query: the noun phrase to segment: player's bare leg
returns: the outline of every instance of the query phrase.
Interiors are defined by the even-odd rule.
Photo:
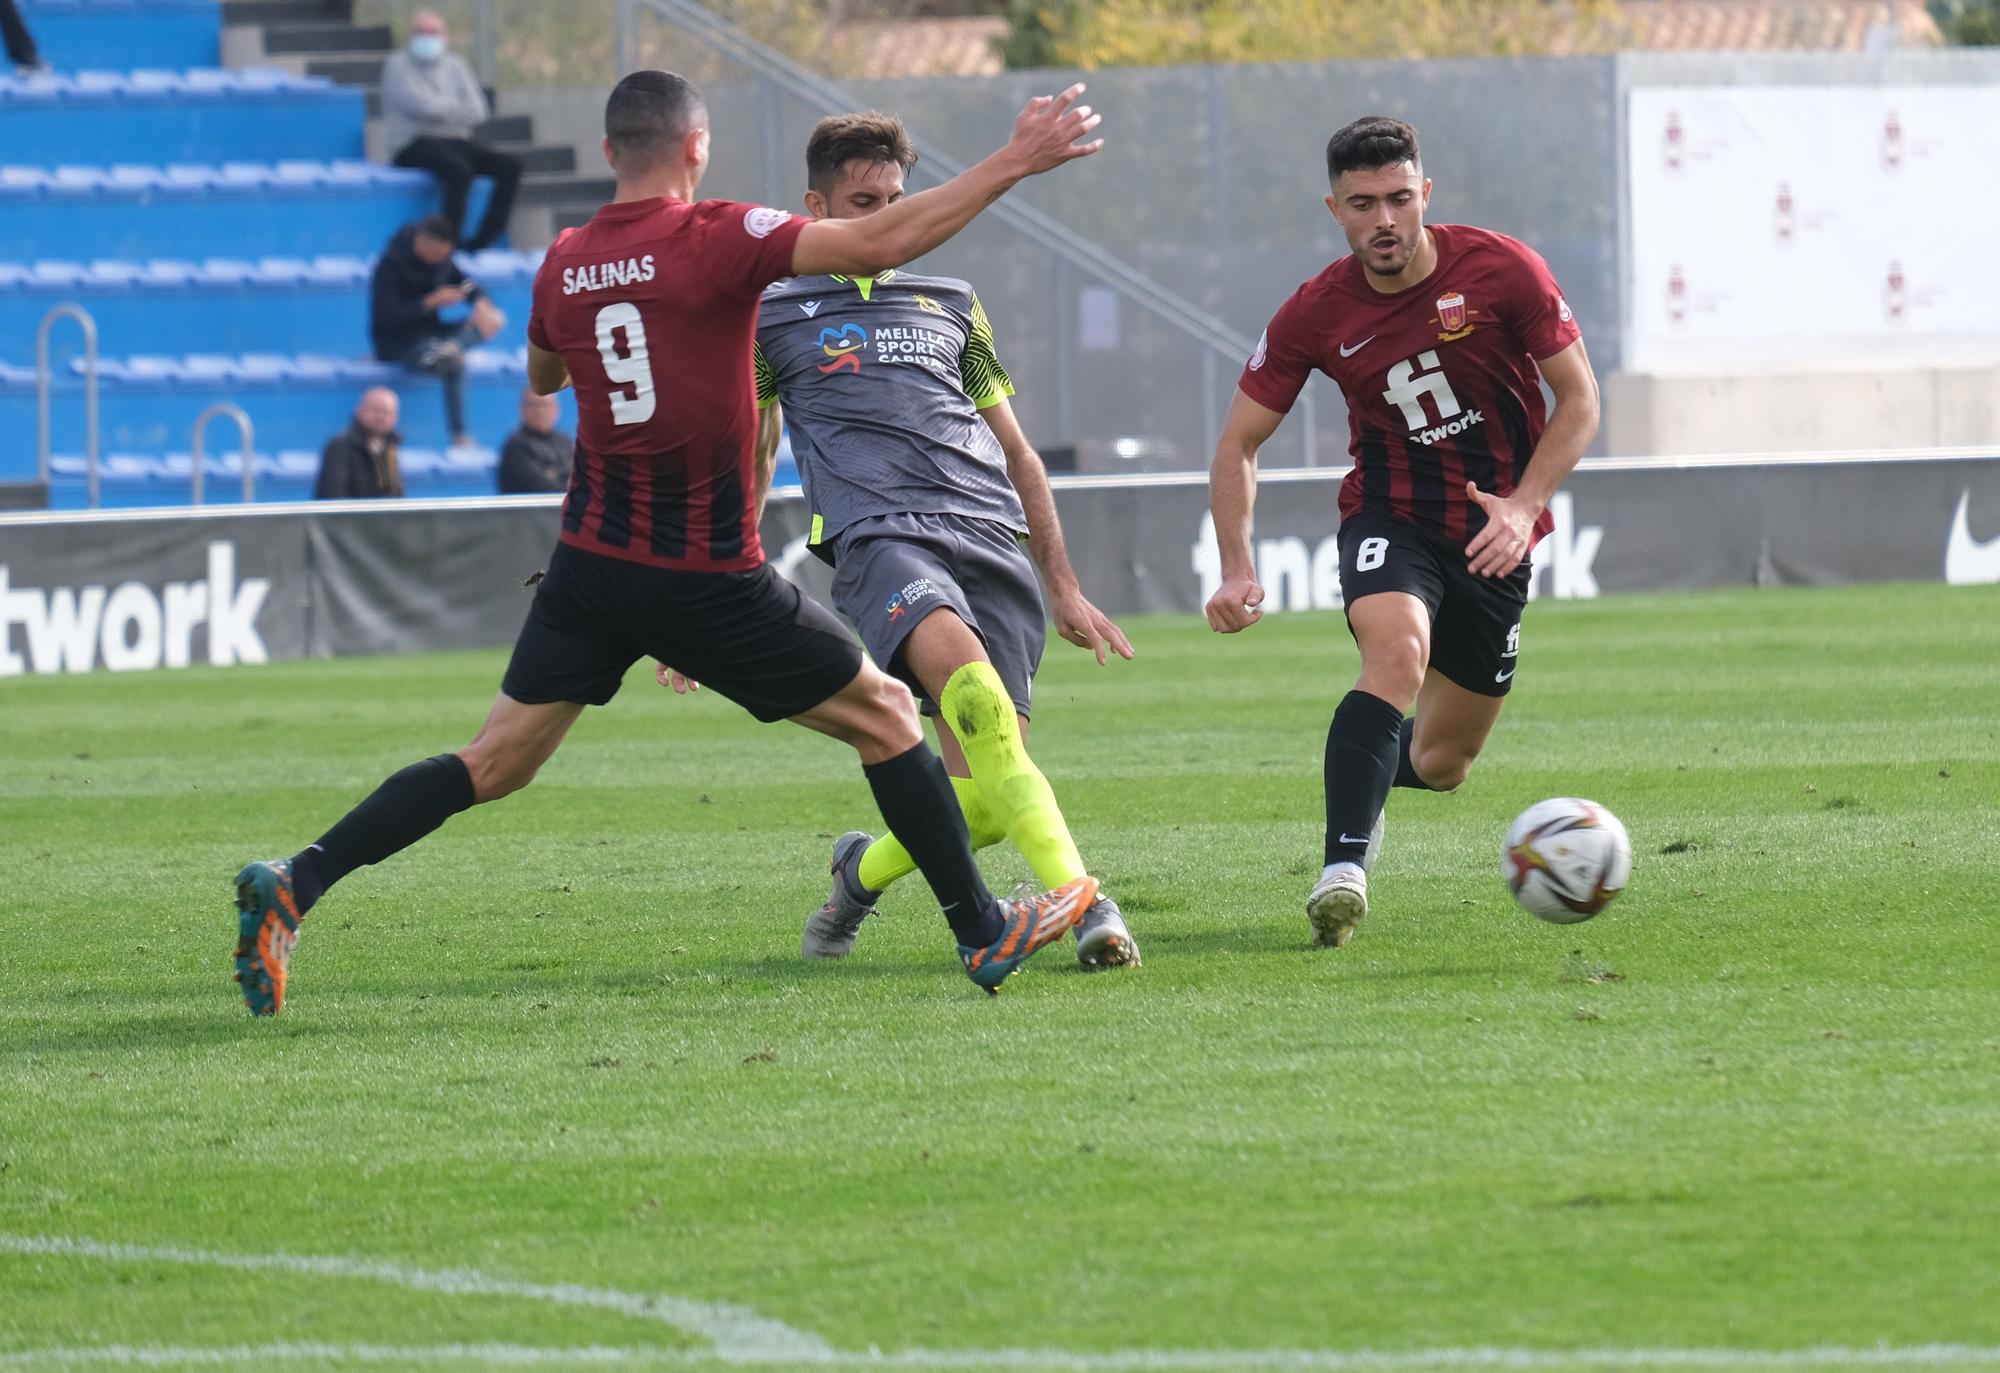
[[[1025,750],[1028,720],[1013,706],[980,637],[950,608],[932,610],[908,633],[898,654],[903,665],[944,708],[936,719],[941,749],[976,849],[1006,836],[1027,857],[1044,886],[1058,887],[1083,875],[1085,869],[1050,786]],[[1079,962],[1088,969],[1138,965],[1138,950],[1114,901],[1100,896],[1077,929]],[[881,889],[908,871],[910,861],[893,833],[872,844],[857,860],[845,894],[839,874],[829,906],[865,900],[871,905]],[[977,721],[970,750],[950,723],[954,717]]]
[[[450,816],[481,802],[497,799],[525,786],[552,755],[584,707],[575,703],[526,704],[502,694],[472,742],[455,754],[443,754],[412,765],[391,776],[320,839],[289,859],[252,862],[235,879],[240,939],[233,958],[246,1003],[254,1014],[267,1015],[282,1011],[299,923],[326,890],[358,866],[378,863],[435,830]]]
[[[1430,673],[1417,696],[1414,719],[1406,726],[1407,742],[1403,748],[1403,765],[1424,789],[1450,792],[1462,783],[1481,752],[1502,711],[1505,698],[1471,692],[1438,673]],[[1398,785],[1404,784],[1400,767]]]
[[[924,743],[913,700],[906,687],[865,661],[856,677],[840,692],[794,721],[856,747],[885,822],[900,836],[932,887],[958,939],[961,957],[972,980],[991,991],[1032,953],[1072,927],[1095,898],[1097,883],[1081,874],[1039,897],[1002,903],[994,899],[977,872],[964,817],[952,802],[950,783],[939,760]]]
[[[1363,663],[1356,685],[1338,705],[1329,731],[1325,757],[1326,846],[1323,874],[1308,896],[1307,911],[1318,944],[1335,947],[1345,945],[1368,910],[1367,872],[1380,841],[1384,803],[1395,778],[1401,747],[1404,716],[1423,688],[1429,659],[1431,618],[1422,600],[1403,592],[1380,592],[1351,601],[1346,611]]]

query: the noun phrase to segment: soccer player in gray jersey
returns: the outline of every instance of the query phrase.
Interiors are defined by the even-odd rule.
[[[1133,652],[1123,632],[1084,597],[1068,559],[1045,470],[1008,405],[1014,388],[995,355],[990,323],[967,282],[895,272],[869,277],[814,276],[784,280],[766,289],[759,321],[755,361],[760,406],[758,498],[767,488],[785,415],[811,513],[810,545],[834,566],[833,599],[878,663],[910,683],[931,715],[975,848],[1009,839],[1052,886],[1086,871],[1049,784],[1024,749],[1031,690],[1048,631],[1038,567],[1059,636],[1106,659],[1106,648],[1129,660]],[[808,140],[806,208],[815,219],[858,219],[896,202],[917,156],[899,120],[872,112],[824,119]],[[899,840],[854,830],[834,844],[832,895],[804,927],[803,954],[809,958],[845,956],[884,888],[915,868]],[[1078,958],[1086,969],[1138,965],[1139,952],[1114,901],[1101,896],[1076,928]]]

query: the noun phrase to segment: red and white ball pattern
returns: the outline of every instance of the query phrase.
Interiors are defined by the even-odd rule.
[[[1553,798],[1536,804],[1518,816],[1509,829],[1501,855],[1501,870],[1517,902],[1532,914],[1553,923],[1575,923],[1597,915],[1623,890],[1631,874],[1631,844],[1624,826],[1610,811],[1591,801],[1575,798]]]

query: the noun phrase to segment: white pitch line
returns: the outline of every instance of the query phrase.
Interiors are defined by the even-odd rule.
[[[575,1307],[596,1308],[667,1325],[713,1342],[715,1355],[727,1358],[746,1352],[754,1357],[810,1361],[833,1351],[821,1337],[765,1317],[747,1307],[568,1284],[529,1283],[500,1278],[467,1269],[428,1270],[399,1264],[349,1258],[277,1254],[249,1255],[171,1247],[112,1244],[86,1240],[0,1235],[0,1253],[88,1258],[119,1262],[171,1263],[376,1281],[413,1290],[468,1296],[496,1296]]]
[[[1092,1355],[1058,1350],[988,1350],[869,1352],[832,1351],[802,1360],[813,1367],[873,1368],[1084,1370],[1089,1373],[1179,1373],[1183,1370],[1264,1370],[1270,1373],[1393,1373],[1403,1370],[1472,1368],[1527,1371],[1582,1368],[1796,1369],[2000,1365],[2000,1348],[1940,1344],[1902,1347],[1824,1347],[1782,1350],[1691,1348],[1563,1350],[1477,1347],[1397,1351],[1119,1351]],[[471,1363],[483,1367],[630,1365],[661,1367],[799,1367],[799,1357],[777,1353],[720,1355],[712,1351],[604,1347],[544,1347],[504,1344],[393,1346],[364,1344],[286,1343],[215,1348],[143,1346],[60,1347],[0,1354],[0,1368],[111,1365],[151,1367],[228,1367],[290,1362],[381,1364]]]
[[[722,1363],[741,1367],[996,1370],[1049,1370],[1053,1373],[1227,1373],[1231,1370],[1265,1370],[1269,1373],[1395,1373],[1399,1370],[1475,1368],[1530,1373],[1571,1368],[1796,1369],[2000,1365],[2000,1347],[1937,1343],[1913,1346],[1825,1346],[1771,1350],[1704,1347],[1556,1349],[1474,1347],[1403,1350],[1117,1350],[1092,1353],[1051,1349],[841,1351],[817,1335],[762,1316],[746,1307],[567,1284],[524,1283],[464,1269],[430,1270],[369,1260],[280,1254],[252,1255],[56,1238],[0,1235],[0,1253],[86,1258],[120,1262],[162,1262],[361,1279],[447,1295],[495,1296],[606,1310],[663,1324],[711,1340],[713,1350],[460,1344],[410,1347],[364,1344],[284,1344],[207,1348],[117,1345],[0,1352],[0,1368],[48,1365],[232,1366],[275,1361],[382,1363],[579,1364],[689,1366]]]

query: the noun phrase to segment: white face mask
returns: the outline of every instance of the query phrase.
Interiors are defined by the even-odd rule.
[[[446,48],[446,41],[441,35],[431,34],[420,34],[411,37],[408,44],[410,55],[418,62],[427,64],[437,61],[444,55]]]

